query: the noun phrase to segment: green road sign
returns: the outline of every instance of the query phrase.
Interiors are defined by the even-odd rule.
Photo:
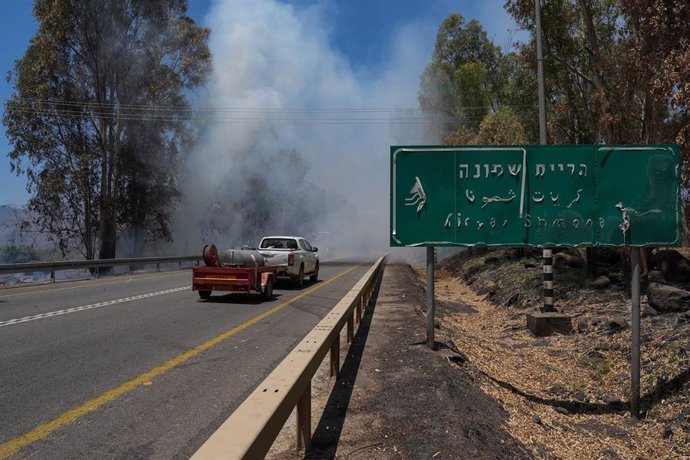
[[[619,145],[529,146],[391,146],[391,246],[528,246],[547,247],[590,246],[677,246],[681,244],[681,224],[678,147],[674,145]]]

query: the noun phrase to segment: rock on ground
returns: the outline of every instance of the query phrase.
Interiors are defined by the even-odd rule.
[[[651,283],[647,290],[648,303],[656,310],[661,313],[680,312],[690,310],[690,292],[684,290],[673,286]]]

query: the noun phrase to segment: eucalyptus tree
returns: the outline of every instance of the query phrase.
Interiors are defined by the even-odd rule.
[[[111,258],[115,256],[118,233],[125,229],[137,229],[152,237],[170,238],[168,213],[177,193],[176,165],[190,136],[190,91],[202,83],[210,68],[210,53],[207,46],[209,30],[198,26],[186,15],[187,0],[36,0],[32,11],[39,26],[24,56],[17,61],[9,80],[14,86],[14,95],[6,102],[3,120],[13,149],[9,154],[14,172],[26,175],[31,196],[28,205],[33,225],[47,233],[63,252],[75,247],[87,257]]]
[[[676,143],[680,145],[684,169],[683,182],[688,186],[688,169],[690,86],[690,29],[686,18],[690,15],[690,5],[686,2],[630,0],[550,0],[542,3],[542,23],[546,49],[545,64],[549,142],[570,144],[585,143]],[[506,0],[506,7],[521,27],[532,31],[534,24],[534,0]],[[592,250],[588,249],[588,265],[592,272],[595,266]],[[522,49],[526,56],[533,55],[533,41]]]
[[[444,143],[470,143],[480,130],[480,125],[487,116],[497,112],[501,107],[510,106],[524,128],[528,137],[538,131],[536,120],[536,78],[531,74],[520,56],[513,52],[503,53],[500,48],[492,43],[482,25],[476,20],[466,21],[462,15],[455,13],[448,16],[439,27],[431,60],[422,75],[418,97],[422,109],[443,114],[441,129]]]
[[[478,129],[481,121],[495,103],[495,85],[500,49],[491,43],[486,32],[477,20],[466,21],[462,15],[454,13],[448,16],[439,27],[431,61],[424,70],[418,95],[422,109],[442,112],[449,116],[447,131],[459,128],[463,128],[475,133]]]

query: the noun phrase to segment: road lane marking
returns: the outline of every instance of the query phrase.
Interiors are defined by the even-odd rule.
[[[262,313],[200,345],[195,348],[175,357],[168,361],[96,397],[44,424],[37,426],[28,432],[4,443],[0,444],[0,460],[15,454],[22,448],[46,437],[54,431],[71,423],[83,416],[96,410],[103,405],[116,399],[124,394],[183,363],[226,340],[241,331],[270,316],[296,301],[329,284],[359,267],[361,265],[356,265],[312,287],[300,294]]]
[[[175,288],[123,298],[101,302],[93,304],[76,307],[50,312],[14,319],[0,321],[0,327],[9,326],[51,317],[58,316],[112,305],[143,299],[190,289],[190,286],[184,286]]]
[[[173,271],[146,275],[142,274],[122,275],[117,275],[122,278],[120,279],[109,281],[98,282],[90,280],[84,280],[64,281],[67,282],[73,282],[75,283],[84,282],[84,284],[58,288],[41,290],[26,291],[13,294],[3,294],[2,291],[13,289],[20,289],[31,286],[25,286],[13,288],[0,288],[0,298],[7,298],[12,297],[25,296],[34,294],[38,295],[48,293],[98,286],[108,285],[122,283],[128,283],[134,280],[144,280],[152,278],[169,276]],[[36,287],[42,287],[47,286],[44,284]]]

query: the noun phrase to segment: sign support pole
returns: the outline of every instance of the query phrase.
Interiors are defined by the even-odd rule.
[[[631,247],[632,273],[631,291],[632,303],[631,309],[632,317],[632,333],[631,356],[631,416],[639,419],[640,409],[640,262],[640,247]]]
[[[435,313],[434,304],[434,259],[435,247],[426,247],[426,254],[427,277],[426,296],[427,330],[427,346],[433,350],[435,341],[434,336]]]
[[[545,95],[545,87],[543,63],[542,34],[541,21],[540,0],[535,0],[535,18],[537,54],[537,62],[539,121],[539,129],[540,145],[547,145],[546,120]],[[544,249],[543,250],[543,306],[542,311],[547,312],[555,312],[553,297],[553,256],[552,249]]]

